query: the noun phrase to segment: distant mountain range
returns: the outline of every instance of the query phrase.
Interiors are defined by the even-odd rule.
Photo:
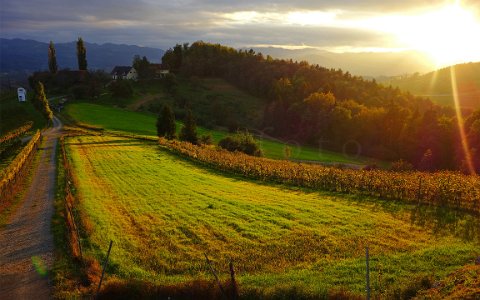
[[[382,79],[377,81],[388,85],[397,86],[403,90],[409,91],[415,95],[428,97],[438,104],[449,106],[455,106],[452,88],[452,72],[454,72],[456,81],[459,103],[462,108],[476,109],[480,108],[480,62],[459,64],[452,67],[448,67],[421,75],[415,74],[408,76],[402,76]]]
[[[40,42],[32,40],[14,39],[2,39],[0,41],[0,73],[30,73],[36,71],[48,69],[48,43]],[[110,72],[113,67],[117,65],[131,65],[134,55],[146,56],[152,62],[159,63],[164,53],[164,50],[155,48],[143,47],[132,45],[116,44],[108,43],[99,45],[99,44],[85,42],[87,53],[88,69],[101,69]],[[73,70],[78,68],[76,53],[76,42],[56,43],[55,45],[57,60],[60,69],[68,68]]]
[[[305,60],[312,64],[318,64],[324,67],[340,69],[347,71],[354,75],[360,75],[365,77],[394,76],[408,74],[412,74],[416,72],[424,73],[434,70],[434,66],[429,58],[417,52],[412,51],[381,53],[368,52],[358,53],[335,53],[311,48],[294,50],[270,47],[254,48],[255,51],[280,59]],[[15,39],[2,39],[0,41],[0,73],[30,73],[36,71],[48,69],[48,43],[31,40]],[[88,69],[102,69],[109,72],[115,65],[130,65],[134,55],[146,56],[151,62],[159,63],[165,51],[161,49],[131,45],[106,43],[101,45],[86,42]],[[77,69],[76,50],[76,41],[71,42],[55,44],[58,65],[61,69],[66,68]]]
[[[370,78],[382,76],[394,76],[418,72],[423,73],[434,70],[435,66],[430,58],[423,54],[413,51],[391,52],[353,52],[337,53],[311,48],[291,50],[282,48],[267,47],[263,48],[253,48],[256,52],[260,52],[265,55],[269,55],[274,58],[289,59],[300,61],[304,60],[312,64],[317,64],[324,67],[339,69],[350,72],[351,74]]]

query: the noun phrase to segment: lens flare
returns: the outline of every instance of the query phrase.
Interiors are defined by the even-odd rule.
[[[454,101],[458,126],[459,131],[463,150],[466,163],[470,174],[474,175],[476,174],[469,145],[468,140],[465,133],[464,126],[463,118],[461,110],[459,95],[457,85],[456,77],[455,66],[451,66],[450,69],[452,90]]]

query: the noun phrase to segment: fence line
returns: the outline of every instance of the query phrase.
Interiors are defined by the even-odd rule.
[[[64,136],[60,136],[60,143],[62,158],[63,165],[65,173],[65,196],[64,200],[65,210],[65,220],[67,224],[68,232],[68,237],[70,241],[70,246],[73,257],[83,262],[83,255],[81,243],[81,237],[79,232],[79,228],[75,219],[75,215],[73,211],[74,204],[75,202],[75,198],[72,192],[72,187],[74,186],[74,182],[72,170],[66,154],[65,146],[64,141]]]
[[[37,129],[37,131],[32,138],[28,143],[9,165],[5,169],[0,172],[0,198],[3,202],[9,199],[15,195],[19,187],[20,182],[27,170],[27,167],[31,162],[42,139],[41,133]]]

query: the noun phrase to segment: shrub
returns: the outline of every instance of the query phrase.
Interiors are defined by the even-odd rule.
[[[109,86],[110,91],[114,97],[127,98],[133,96],[133,89],[129,81],[125,80],[116,80],[118,81],[113,81]]]
[[[232,152],[237,151],[242,152],[249,155],[258,156],[262,156],[261,150],[253,136],[246,131],[244,132],[237,132],[235,135],[226,137],[221,140],[218,145],[222,148]]]
[[[205,145],[211,145],[213,144],[213,140],[211,134],[206,134],[208,135],[202,135],[199,140],[200,144]]]

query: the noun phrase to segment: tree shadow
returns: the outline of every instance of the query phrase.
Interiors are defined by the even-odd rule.
[[[450,234],[466,241],[480,241],[480,216],[477,214],[471,213],[448,207],[441,206],[421,205],[414,205],[410,211],[410,221],[412,225],[432,228],[432,232],[436,235]]]

